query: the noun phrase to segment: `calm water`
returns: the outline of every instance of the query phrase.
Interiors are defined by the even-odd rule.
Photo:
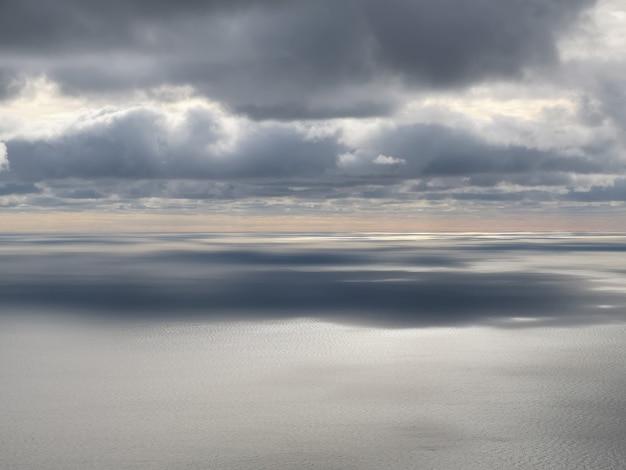
[[[626,236],[577,234],[471,235],[196,235],[42,236],[0,235],[0,468],[15,469],[188,469],[192,468],[265,469],[381,469],[626,468],[626,351]]]

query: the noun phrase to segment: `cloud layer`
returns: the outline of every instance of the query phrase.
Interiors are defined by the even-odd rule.
[[[626,155],[623,72],[626,65],[617,52],[623,39],[613,19],[625,11],[614,0],[497,0],[286,1],[280,0],[198,1],[175,5],[170,2],[83,2],[63,0],[51,5],[36,0],[8,1],[0,5],[0,141],[7,145],[0,155],[0,206],[6,209],[164,209],[207,210],[207,203],[221,211],[264,213],[271,207],[325,213],[344,213],[376,210],[374,204],[404,214],[427,208],[463,213],[488,209],[510,214],[519,210],[540,211],[547,207],[571,214],[603,207],[623,207]]]
[[[0,51],[8,56],[8,71],[47,74],[68,93],[108,92],[163,85],[192,85],[196,91],[253,117],[286,119],[340,115],[359,116],[380,114],[394,104],[393,95],[385,91],[388,86],[442,88],[464,86],[492,78],[521,78],[526,68],[558,64],[557,37],[585,9],[596,3],[591,0],[494,0],[358,1],[354,0],[292,1],[187,2],[183,5],[137,1],[121,2],[81,2],[66,0],[50,5],[37,0],[4,2],[0,14]]]
[[[408,201],[412,200],[503,201],[623,201],[622,180],[614,176],[624,171],[624,162],[610,154],[588,155],[576,148],[540,149],[523,145],[490,142],[468,131],[439,124],[400,124],[377,126],[355,141],[345,127],[294,126],[286,123],[257,123],[228,115],[218,109],[199,106],[176,115],[154,108],[139,107],[125,111],[110,110],[77,121],[60,134],[49,137],[12,139],[7,142],[6,170],[0,177],[0,185],[7,205],[24,203],[45,205],[74,204],[78,201],[140,202],[146,198],[201,200],[285,200],[337,201],[352,198],[360,199]]]

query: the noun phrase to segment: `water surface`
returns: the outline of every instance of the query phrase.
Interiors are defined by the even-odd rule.
[[[476,234],[120,235],[17,235],[0,237],[0,444],[0,468],[50,469],[327,468],[347,469],[626,468],[626,408],[624,356],[626,289],[626,238],[618,235],[562,234]]]

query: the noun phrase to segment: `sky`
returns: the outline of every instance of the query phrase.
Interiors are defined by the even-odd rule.
[[[4,0],[0,5],[0,207],[4,230],[128,229],[147,230],[475,230],[626,230],[626,28],[626,5],[618,0],[203,0],[183,2],[132,0]]]

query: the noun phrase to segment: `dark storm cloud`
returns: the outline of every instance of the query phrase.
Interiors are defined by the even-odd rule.
[[[494,76],[514,76],[520,73],[525,65],[546,64],[556,60],[555,35],[585,7],[596,3],[588,1],[529,1],[523,0],[462,2],[455,0],[437,0],[415,1],[393,0],[389,2],[372,1],[368,3],[367,11],[374,34],[382,52],[381,59],[410,78],[427,80],[435,86],[461,84]]]
[[[617,282],[615,271],[590,262],[586,252],[601,253],[607,245],[603,239],[578,241],[549,239],[488,241],[470,237],[429,241],[344,240],[326,241],[321,248],[315,240],[277,244],[278,238],[240,237],[235,241],[216,236],[171,236],[163,238],[119,238],[121,244],[98,237],[60,237],[56,244],[27,237],[3,237],[5,251],[0,257],[0,299],[3,307],[31,307],[84,311],[122,318],[159,317],[182,319],[192,316],[221,319],[314,317],[334,321],[390,327],[408,327],[506,322],[512,318],[524,318],[564,324],[623,320],[626,297],[618,291],[598,291],[599,286]],[[526,252],[522,257],[516,254],[519,250],[541,252],[549,271],[538,265],[529,272]],[[558,258],[549,255],[569,252],[567,274],[559,274]],[[475,268],[474,261],[496,267],[505,258],[509,269],[492,271]],[[175,251],[163,249],[169,242],[186,248]],[[609,240],[609,245],[625,247],[623,241]],[[141,247],[140,253],[130,250],[133,244]]]
[[[6,49],[24,52],[90,51],[115,47],[132,48],[142,44],[141,26],[160,25],[166,29],[166,24],[173,19],[210,13],[220,9],[227,10],[262,3],[267,4],[278,3],[271,0],[260,1],[248,0],[191,0],[183,2],[173,2],[169,0],[111,0],[106,2],[74,0],[58,0],[51,2],[36,0],[5,0],[0,5],[0,44]]]
[[[8,60],[14,69],[50,75],[68,93],[126,90],[168,84],[193,86],[199,92],[257,118],[316,118],[340,115],[365,116],[387,112],[395,102],[382,85],[398,77],[406,86],[459,87],[493,78],[519,78],[527,67],[553,64],[559,60],[555,44],[559,34],[574,21],[582,10],[596,3],[592,0],[402,0],[240,1],[150,2],[137,0],[109,2],[62,0],[51,3],[40,0],[7,0],[0,7],[0,52],[10,58],[19,53],[21,60]]]

